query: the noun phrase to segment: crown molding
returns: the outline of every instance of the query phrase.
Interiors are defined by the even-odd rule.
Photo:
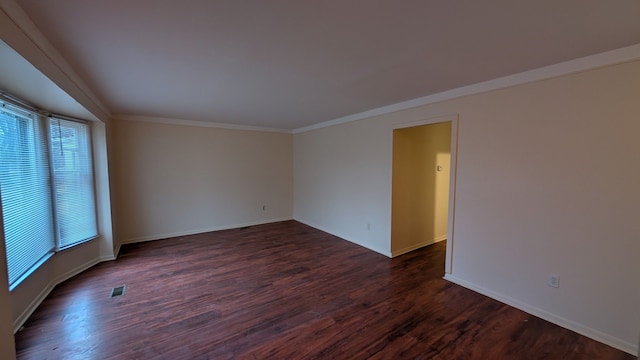
[[[631,46],[592,55],[547,66],[478,83],[390,105],[315,124],[292,130],[293,134],[301,133],[381,115],[462,97],[548,79],[609,66],[615,65],[640,59],[640,43]]]
[[[155,117],[131,115],[118,114],[111,117],[116,120],[127,121],[144,122],[171,125],[191,126],[198,127],[215,128],[233,130],[267,132],[284,133],[291,134],[292,130],[275,128],[254,126],[219,123],[203,121],[186,120],[171,118]]]
[[[640,58],[640,43],[631,46],[584,57],[486,81],[378,108],[291,130],[256,126],[250,126],[161,118],[118,115],[121,120],[146,121],[150,122],[241,130],[288,133],[296,134],[408,109],[457,98],[529,83],[636,60]],[[0,0],[0,38],[20,54],[103,122],[108,122],[109,118],[114,117],[55,48],[51,44],[15,0]]]
[[[0,0],[0,39],[12,48],[90,112],[103,122],[109,122],[110,113],[71,66],[53,46],[18,4],[13,0]]]

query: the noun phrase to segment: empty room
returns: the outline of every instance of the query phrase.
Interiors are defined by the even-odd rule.
[[[640,201],[640,2],[633,0],[502,1],[364,0],[344,1],[0,0],[0,235],[0,359],[637,359],[640,339],[640,227],[638,205]]]

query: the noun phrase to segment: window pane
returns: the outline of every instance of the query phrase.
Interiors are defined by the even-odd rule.
[[[3,106],[0,111],[0,192],[4,225],[8,272],[10,286],[53,250],[54,246],[53,226],[49,180],[50,178],[48,166],[46,137],[35,115]]]
[[[89,137],[89,128],[87,124],[71,121],[51,118],[50,123],[52,167],[57,225],[59,248],[64,248],[77,243],[91,239],[97,236],[97,231],[93,175],[91,157]]]

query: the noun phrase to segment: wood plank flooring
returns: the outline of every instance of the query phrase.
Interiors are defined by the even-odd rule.
[[[440,243],[391,259],[294,221],[243,228],[123,246],[118,260],[100,264],[57,286],[16,335],[18,359],[564,359],[635,359],[629,355],[443,280],[445,242]],[[125,296],[110,298],[111,288],[127,284]]]

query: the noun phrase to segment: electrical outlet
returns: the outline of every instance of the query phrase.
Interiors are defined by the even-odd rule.
[[[548,278],[547,285],[551,287],[558,288],[559,288],[559,275],[555,275],[551,274]]]

